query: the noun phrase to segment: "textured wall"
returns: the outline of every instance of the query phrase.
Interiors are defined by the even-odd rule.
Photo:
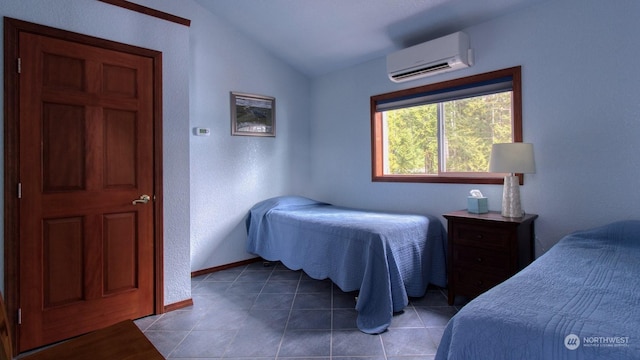
[[[265,198],[290,193],[305,183],[308,166],[308,80],[268,53],[257,44],[246,40],[233,29],[210,13],[203,11],[193,15],[192,37],[198,37],[192,43],[191,50],[193,58],[191,92],[191,128],[199,126],[211,128],[211,137],[191,137],[191,225],[192,237],[191,267],[194,271],[253,257],[245,252],[246,232],[244,222],[249,207]],[[235,91],[276,97],[276,137],[230,136],[230,91]]]
[[[640,43],[632,39],[640,30],[636,15],[640,13],[640,1],[561,0],[548,2],[466,29],[476,56],[476,64],[471,68],[401,84],[394,84],[386,78],[386,66],[383,58],[314,79],[312,87],[311,147],[313,195],[322,200],[352,206],[438,214],[466,207],[466,197],[470,189],[479,188],[489,196],[489,209],[500,210],[502,186],[490,185],[407,184],[371,183],[369,96],[381,93],[518,65],[522,65],[524,141],[534,143],[537,168],[536,174],[526,175],[521,197],[525,211],[541,215],[536,223],[538,255],[569,232],[621,219],[637,218],[640,195],[635,186],[640,175],[640,159],[637,155],[640,130],[640,73],[634,70],[634,62],[640,55]]]
[[[246,38],[236,28],[239,24],[229,24],[192,1],[137,0],[138,3],[191,19],[189,46],[190,59],[188,64],[190,101],[190,114],[189,127],[179,129],[189,136],[190,150],[190,267],[192,272],[255,257],[245,252],[246,234],[244,222],[249,209],[253,204],[269,197],[291,193],[304,194],[309,182],[309,80],[263,49],[261,45]],[[230,136],[230,91],[272,96],[276,98],[276,137],[260,137]],[[211,130],[210,137],[193,136],[194,127],[205,127]]]

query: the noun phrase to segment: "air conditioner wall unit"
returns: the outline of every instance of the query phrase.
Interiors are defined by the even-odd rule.
[[[468,35],[462,32],[458,32],[423,43],[398,51],[387,56],[387,70],[390,80],[398,83],[468,67],[473,65],[472,52],[469,46],[469,40]]]

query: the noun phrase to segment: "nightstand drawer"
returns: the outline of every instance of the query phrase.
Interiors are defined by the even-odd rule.
[[[487,271],[496,274],[504,274],[509,275],[511,266],[510,257],[508,252],[471,247],[456,247],[453,253],[453,260],[455,268],[467,268],[472,270],[475,269],[482,271]]]
[[[456,285],[456,289],[459,293],[473,297],[474,297],[486,291],[504,281],[505,277],[501,275],[482,273],[484,272],[473,272],[466,270],[468,271],[454,271],[454,280]]]
[[[457,245],[471,246],[503,250],[509,249],[510,243],[510,232],[506,230],[484,226],[478,226],[470,224],[456,224],[454,227],[454,232],[453,236],[454,246]]]

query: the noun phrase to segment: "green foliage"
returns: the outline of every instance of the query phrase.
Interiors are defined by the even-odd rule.
[[[387,173],[392,174],[438,174],[438,164],[437,111],[437,105],[426,105],[389,111],[385,113],[387,128],[385,132],[388,142],[388,168]]]
[[[394,110],[385,112],[385,135],[388,142],[387,151],[386,174],[439,174],[439,159],[442,160],[440,172],[487,172],[491,147],[492,143],[508,142],[512,141],[511,92],[495,94],[445,102],[440,104],[432,104]],[[441,156],[438,155],[438,114],[441,116],[442,142]]]

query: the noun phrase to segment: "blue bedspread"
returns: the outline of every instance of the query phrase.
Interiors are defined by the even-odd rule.
[[[450,321],[446,328],[435,359],[545,359],[640,359],[640,221],[623,221],[586,231],[574,233],[564,238],[545,254],[512,278],[483,294],[466,305]]]
[[[438,219],[426,216],[390,214],[338,207],[301,197],[287,196],[266,200],[255,205],[251,210],[247,221],[248,231],[248,251],[270,261],[280,261],[289,268],[295,270],[303,269],[310,277],[317,279],[329,278],[345,292],[360,290],[355,308],[358,312],[357,325],[360,330],[367,333],[381,333],[389,326],[394,312],[402,310],[408,303],[408,297],[424,296],[428,284],[432,283],[442,287],[446,286],[446,248],[443,227]]]

